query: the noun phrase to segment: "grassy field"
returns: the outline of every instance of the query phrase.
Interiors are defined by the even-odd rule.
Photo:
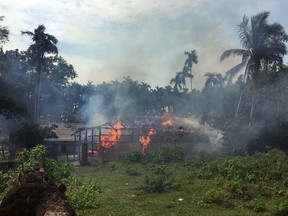
[[[213,203],[204,205],[200,203],[203,196],[213,185],[212,180],[206,179],[195,179],[184,164],[171,164],[167,165],[169,170],[174,173],[176,183],[177,187],[161,193],[146,192],[143,188],[145,180],[145,176],[149,176],[150,170],[156,165],[150,164],[133,164],[133,172],[127,172],[127,166],[122,162],[110,162],[98,167],[81,167],[77,168],[77,175],[84,181],[95,181],[100,184],[103,198],[99,208],[93,209],[77,210],[77,214],[85,216],[94,215],[110,216],[133,215],[141,216],[162,215],[209,215],[229,215],[233,216],[240,215],[272,215],[268,213],[257,213],[244,207],[245,204],[242,201],[232,200],[234,206],[228,207],[224,207]]]
[[[288,215],[288,157],[286,153],[276,149],[272,149],[264,153],[259,153],[249,156],[235,156],[229,155],[189,157],[184,159],[181,152],[177,153],[177,149],[164,147],[152,154],[143,155],[139,152],[132,153],[126,157],[125,161],[106,162],[98,166],[81,166],[71,167],[71,165],[46,158],[44,162],[46,172],[55,180],[57,184],[64,183],[68,189],[66,194],[70,203],[76,210],[78,215],[83,216],[99,215],[104,216],[123,216],[184,215],[222,215],[226,216],[231,215],[265,215],[284,216]],[[43,155],[45,149],[43,145],[31,150],[24,150],[19,155],[16,163],[12,169],[0,171],[0,198],[4,196],[7,192],[18,181],[18,176],[27,170],[33,169],[39,162],[39,155]]]

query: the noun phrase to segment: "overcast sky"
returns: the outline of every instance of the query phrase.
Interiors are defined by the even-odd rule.
[[[83,84],[92,81],[95,85],[104,81],[122,80],[124,76],[129,76],[133,79],[150,84],[152,87],[168,85],[171,78],[182,69],[185,58],[184,51],[197,50],[199,63],[193,66],[194,80],[194,86],[199,89],[203,87],[205,78],[202,76],[207,72],[223,73],[240,60],[232,59],[220,64],[219,59],[223,51],[227,49],[240,47],[237,34],[237,26],[242,20],[244,13],[249,17],[265,10],[271,12],[269,22],[280,22],[288,32],[288,0],[282,0],[24,0],[0,0],[0,15],[5,16],[4,22],[0,24],[8,27],[10,31],[10,42],[4,45],[4,50],[15,49],[26,50],[31,43],[29,37],[20,34],[21,29],[33,31],[39,24],[45,24],[46,32],[57,37],[59,52],[68,62],[74,66],[79,76],[76,81]]]

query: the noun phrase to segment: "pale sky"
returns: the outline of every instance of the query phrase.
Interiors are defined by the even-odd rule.
[[[129,76],[134,80],[149,83],[152,87],[169,85],[170,80],[176,73],[182,69],[185,58],[184,51],[197,50],[199,63],[193,66],[192,71],[195,76],[194,81],[194,88],[202,89],[205,79],[203,75],[207,72],[223,73],[240,60],[238,59],[227,60],[223,63],[218,62],[224,50],[232,48],[240,48],[237,32],[237,26],[242,20],[244,13],[249,17],[263,11],[271,11],[269,22],[277,22],[283,25],[288,32],[288,0],[282,0],[24,0],[0,0],[0,16],[5,16],[4,22],[0,22],[2,26],[7,26],[10,31],[10,41],[4,45],[4,50],[15,49],[26,50],[31,43],[30,37],[21,35],[20,31],[27,30],[32,31],[41,24],[46,25],[46,32],[55,36],[58,40],[59,54],[74,66],[79,76],[76,81],[84,85],[90,80],[95,84],[118,79],[120,82],[124,76]]]

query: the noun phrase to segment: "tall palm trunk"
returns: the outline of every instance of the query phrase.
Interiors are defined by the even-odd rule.
[[[38,88],[39,84],[39,77],[38,79],[39,74],[37,74],[36,80],[35,91],[34,106],[34,123],[38,123],[38,108],[39,110],[38,106],[39,90],[38,92],[39,86]]]
[[[190,80],[191,84],[190,82],[191,86],[191,94],[193,89],[192,81],[193,77],[192,76],[192,70],[191,72],[191,76]]]
[[[239,111],[243,96],[243,92],[242,90],[238,101],[236,110],[235,115],[235,119],[238,115]]]
[[[257,84],[259,72],[260,70],[260,60],[256,60],[255,63],[255,65],[253,69],[254,70],[252,82],[252,93],[251,106],[249,118],[249,129],[252,125],[253,121],[253,117],[255,101],[256,84]]]
[[[37,69],[36,74],[37,72],[36,77],[35,94],[34,106],[35,108],[34,119],[34,123],[39,123],[40,109],[40,97],[41,85],[41,81],[43,66],[42,61],[43,63],[44,54],[42,54],[39,60],[39,67]]]
[[[252,95],[251,106],[250,110],[249,123],[249,128],[252,126],[253,120],[254,104],[255,102],[255,86],[253,86],[252,89]]]
[[[193,88],[192,81],[193,77],[192,76],[192,69],[190,69],[191,76],[190,80],[191,84],[190,82],[191,86],[191,115],[193,111],[193,97],[192,92]]]

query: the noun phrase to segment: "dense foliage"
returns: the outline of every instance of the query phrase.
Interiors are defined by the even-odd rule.
[[[211,179],[211,187],[203,196],[199,201],[199,206],[206,206],[211,204],[215,204],[230,208],[237,205],[238,200],[242,200],[245,204],[246,207],[258,212],[267,211],[271,211],[278,215],[286,215],[288,212],[286,207],[287,191],[288,186],[287,181],[288,157],[284,152],[274,149],[269,151],[266,153],[259,153],[249,157],[239,156],[224,156],[215,159],[203,157],[189,161],[187,165],[192,179]],[[267,200],[273,200],[274,204],[273,208],[267,204]]]

